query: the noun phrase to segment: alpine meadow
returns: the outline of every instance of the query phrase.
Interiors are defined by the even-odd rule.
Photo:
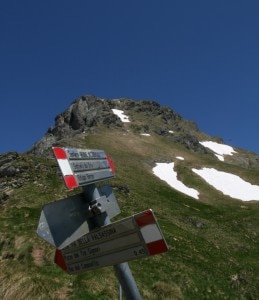
[[[116,177],[97,184],[111,186],[122,212],[110,221],[114,222],[149,209],[153,210],[169,248],[168,252],[158,255],[131,261],[129,265],[143,299],[259,299],[259,156],[244,149],[230,147],[219,137],[213,137],[199,130],[196,124],[183,118],[170,107],[165,107],[154,101],[146,100],[136,101],[128,98],[114,99],[105,99],[90,95],[85,95],[73,101],[70,107],[56,117],[54,124],[47,129],[45,135],[24,153],[10,152],[0,154],[0,299],[6,300],[89,299],[118,299],[119,285],[112,266],[101,268],[76,275],[69,275],[54,263],[55,249],[35,234],[43,205],[80,193],[81,187],[71,190],[66,189],[51,147],[67,147],[85,149],[102,149],[109,155],[115,164]],[[56,211],[56,219],[62,215],[62,211]]]

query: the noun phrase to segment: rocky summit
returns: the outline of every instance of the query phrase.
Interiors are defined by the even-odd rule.
[[[141,100],[143,101],[135,101],[131,99],[104,99],[93,96],[83,96],[73,102],[69,108],[55,118],[55,125],[49,128],[47,132],[41,140],[34,145],[30,152],[39,155],[43,154],[46,149],[62,140],[73,136],[79,133],[89,133],[93,131],[99,126],[103,126],[107,128],[123,128],[123,123],[118,116],[113,113],[112,109],[116,109],[123,110],[132,119],[130,127],[135,133],[153,133],[169,137],[176,142],[184,144],[190,149],[195,150],[205,151],[203,147],[199,146],[197,138],[198,129],[196,123],[185,120],[178,114],[168,107],[164,107],[153,101]],[[172,136],[169,132],[170,128],[178,134]]]
[[[210,140],[223,143],[223,140],[219,137],[212,137],[205,133],[200,131],[196,123],[185,119],[172,109],[161,105],[154,101],[144,100],[138,101],[126,98],[114,99],[105,99],[90,95],[86,95],[77,99],[71,104],[69,108],[55,118],[55,124],[49,128],[45,135],[27,152],[39,156],[46,155],[50,155],[50,150],[53,145],[65,145],[69,139],[81,134],[89,135],[101,128],[114,129],[120,129],[123,135],[124,130],[129,130],[137,134],[153,134],[164,137],[174,143],[182,144],[188,150],[211,156],[211,152],[200,144],[200,140]],[[229,162],[249,168],[259,168],[259,156],[253,153],[246,151],[242,151],[237,156],[229,158]],[[113,113],[113,109],[122,110],[130,119],[129,125],[125,128],[123,122],[117,115]]]

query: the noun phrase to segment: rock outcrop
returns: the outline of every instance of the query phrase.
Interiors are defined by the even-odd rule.
[[[100,125],[110,128],[122,128],[124,123],[112,111],[113,107],[122,110],[130,117],[131,121],[129,128],[136,133],[151,133],[165,136],[178,143],[182,144],[192,151],[196,151],[207,152],[198,143],[195,135],[198,131],[197,125],[193,122],[185,120],[177,113],[168,107],[161,106],[154,101],[143,100],[137,101],[125,98],[115,99],[103,99],[95,96],[87,95],[75,100],[67,110],[55,117],[55,125],[50,127],[46,133],[28,152],[35,155],[42,155],[54,145],[63,139],[66,139],[83,132],[88,134]],[[168,132],[172,130],[178,133],[174,137]]]

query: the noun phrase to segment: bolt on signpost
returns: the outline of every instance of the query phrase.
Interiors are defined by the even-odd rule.
[[[147,210],[116,222],[111,223],[110,219],[119,214],[120,209],[110,186],[96,187],[95,183],[102,180],[113,178],[115,174],[113,163],[103,150],[79,149],[54,147],[53,151],[62,173],[67,188],[72,189],[82,185],[84,192],[80,194],[45,205],[42,210],[37,230],[38,235],[56,248],[55,263],[69,274],[76,274],[102,267],[113,265],[118,279],[127,299],[142,299],[127,262],[128,261],[166,252],[168,248],[152,210]],[[56,215],[57,211],[63,211],[58,219]]]

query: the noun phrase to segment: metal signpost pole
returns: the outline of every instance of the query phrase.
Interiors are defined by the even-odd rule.
[[[120,284],[119,285],[119,300],[122,300],[122,288]]]
[[[139,291],[133,276],[129,267],[128,263],[124,262],[126,263],[121,263],[114,266],[115,273],[119,281],[124,293],[127,300],[140,300],[142,299]],[[83,187],[84,193],[87,201],[92,209],[94,214],[93,221],[96,227],[100,227],[106,225],[111,224],[110,219],[106,212],[102,214],[98,213],[98,206],[95,206],[96,200],[101,197],[101,196],[95,184],[91,184]]]
[[[121,263],[117,265],[114,266],[115,272],[116,275],[119,281],[127,300],[133,299],[131,300],[140,300],[142,299],[135,281],[130,269],[128,265],[128,263],[124,262],[126,263]]]

